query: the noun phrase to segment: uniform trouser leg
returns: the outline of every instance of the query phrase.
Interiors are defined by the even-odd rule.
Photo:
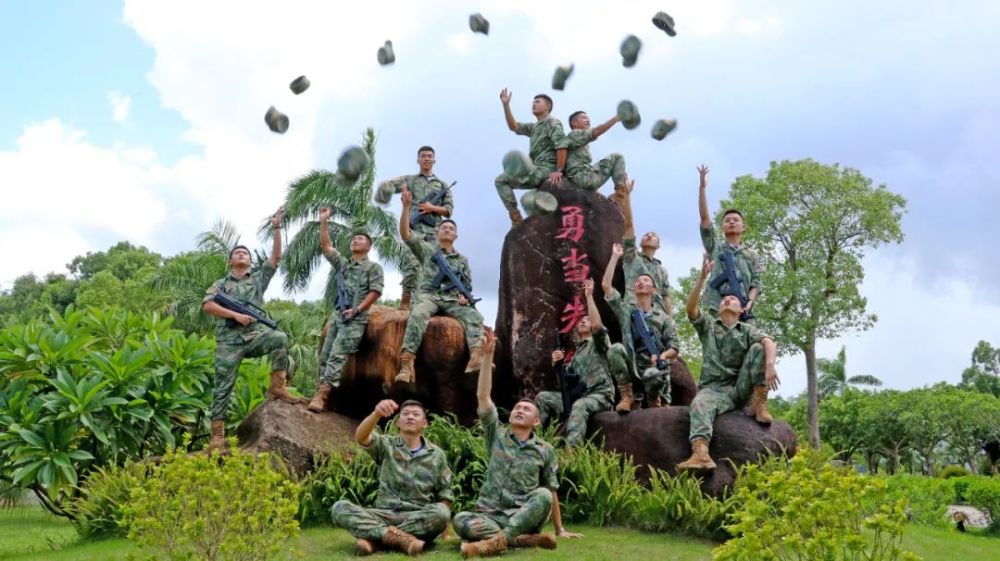
[[[430,318],[439,311],[439,300],[431,295],[427,295],[419,300],[412,308],[406,326],[401,351],[415,354],[419,348]]]
[[[318,377],[321,379],[332,350],[339,323],[336,318],[337,311],[334,314],[329,321],[326,333],[324,337],[319,356],[319,368]]]
[[[335,320],[336,332],[332,340],[330,351],[321,376],[321,382],[326,383],[334,387],[339,387],[343,368],[351,354],[356,351],[365,332],[367,325],[367,318],[360,320],[356,318],[346,322],[340,319]],[[331,327],[332,334],[335,327]]]
[[[508,521],[508,517],[502,512],[458,512],[453,519],[453,526],[460,537],[467,541],[479,541],[487,539],[503,531]]]
[[[420,275],[422,266],[420,262],[412,252],[406,252],[401,268],[402,276],[401,286],[404,293],[415,294],[419,285]]]
[[[752,391],[753,386],[763,384],[764,380],[763,373],[764,358],[762,344],[755,343],[748,349],[735,383],[708,386],[700,389],[691,405],[689,439],[699,438],[711,439],[714,419],[719,414],[736,409],[746,403]]]
[[[611,398],[605,395],[598,394],[583,396],[574,401],[566,425],[566,445],[572,447],[581,444],[585,439],[590,417],[598,412],[610,410],[613,404]]]
[[[609,368],[616,384],[620,386],[632,383],[633,377],[631,363],[629,356],[628,349],[621,343],[615,343],[611,345],[607,354]]]
[[[215,359],[215,374],[212,405],[210,411],[211,420],[226,420],[231,396],[237,378],[239,366],[243,358],[254,358],[269,354],[272,371],[288,369],[287,337],[284,333],[276,330],[258,331],[252,339],[241,343],[217,343]]]
[[[470,350],[475,347],[480,346],[482,342],[481,339],[483,331],[483,317],[476,309],[469,305],[461,305],[454,301],[446,300],[438,303],[440,311],[444,314],[459,320],[464,327],[467,345]]]
[[[576,185],[587,190],[597,190],[611,177],[614,181],[614,185],[623,184],[625,174],[627,174],[624,157],[619,153],[613,153],[598,161],[595,165],[571,171],[569,179]]]
[[[746,404],[750,397],[754,386],[764,384],[764,355],[763,346],[759,343],[755,343],[750,346],[742,364],[737,379],[735,401],[737,407],[741,407]]]
[[[517,210],[517,200],[513,189],[537,189],[547,177],[551,170],[539,168],[535,168],[527,177],[514,179],[505,173],[501,173],[495,180],[495,186],[498,194],[504,206],[508,211]]]
[[[542,391],[537,394],[534,400],[539,408],[541,421],[542,425],[547,425],[550,421],[558,419],[562,416],[563,410],[562,393],[558,391]]]
[[[354,537],[377,541],[381,540],[389,526],[394,526],[425,541],[431,541],[446,528],[450,514],[448,508],[440,503],[434,503],[413,511],[395,511],[384,509],[364,508],[342,499],[333,505],[332,512],[333,524],[346,530]]]
[[[552,499],[552,493],[549,489],[541,487],[529,493],[527,501],[515,512],[509,516],[507,523],[503,530],[509,543],[519,535],[537,533],[546,522],[551,511]]]

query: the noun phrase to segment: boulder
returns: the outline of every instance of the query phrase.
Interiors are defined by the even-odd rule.
[[[308,411],[304,403],[294,404],[268,399],[255,409],[238,427],[236,433],[242,448],[251,452],[270,452],[280,454],[294,473],[301,475],[313,470],[315,458],[337,452],[350,452],[355,441],[354,434],[359,421],[331,412],[315,414]]]
[[[599,413],[590,420],[590,434],[597,435],[597,440],[606,449],[630,456],[638,468],[637,474],[640,481],[648,481],[650,466],[676,474],[676,465],[691,456],[691,447],[688,440],[689,422],[689,408],[685,406],[672,406],[663,408],[638,410],[626,415],[609,412]],[[741,411],[732,411],[716,417],[710,449],[710,455],[718,466],[712,473],[703,474],[702,489],[706,494],[718,497],[735,482],[736,467],[749,462],[756,462],[762,454],[779,454],[783,451],[790,456],[795,454],[797,442],[794,430],[786,422],[776,421],[769,427],[761,425]]]

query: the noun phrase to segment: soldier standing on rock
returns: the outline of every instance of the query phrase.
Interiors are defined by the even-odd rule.
[[[509,417],[509,427],[504,427],[499,421],[496,407],[491,398],[493,358],[496,340],[492,330],[487,329],[484,356],[477,385],[478,413],[489,456],[487,471],[474,511],[457,513],[453,520],[454,527],[462,539],[461,552],[465,558],[497,555],[510,547],[539,547],[553,550],[557,544],[556,537],[548,533],[538,534],[550,514],[559,537],[574,538],[583,535],[568,532],[562,524],[557,491],[559,486],[557,456],[552,446],[534,436],[533,429],[540,424],[540,410],[534,401],[523,399],[515,404]]]
[[[606,300],[616,314],[622,329],[625,346],[635,368],[622,371],[625,375],[618,378],[620,398],[615,411],[628,413],[633,406],[632,373],[638,374],[649,407],[658,407],[671,404],[670,361],[679,355],[676,346],[677,334],[672,318],[661,308],[654,305],[653,296],[656,292],[655,280],[650,275],[643,273],[637,276],[632,286],[634,301],[627,300],[613,288],[612,281],[618,261],[625,254],[622,245],[615,243],[612,248],[612,255],[605,269],[602,285]],[[653,356],[638,332],[634,323],[640,318],[650,338],[660,345],[659,355]]]
[[[281,257],[281,223],[283,210],[279,208],[272,218],[273,244],[271,254],[259,270],[251,272],[252,257],[247,246],[238,245],[231,250],[229,256],[230,271],[225,277],[214,282],[206,291],[202,306],[203,311],[216,318],[216,343],[213,399],[210,412],[211,428],[210,450],[225,447],[225,421],[239,368],[243,358],[252,358],[269,355],[271,367],[270,382],[267,398],[296,401],[285,388],[288,364],[288,338],[286,334],[258,323],[250,316],[230,310],[214,301],[214,297],[221,292],[241,302],[258,307],[262,306],[264,293],[275,273]]]
[[[581,444],[585,437],[590,417],[598,412],[610,410],[614,400],[614,386],[611,362],[615,363],[618,369],[627,373],[627,363],[624,349],[620,344],[612,345],[606,329],[602,323],[593,296],[594,280],[588,279],[583,282],[588,308],[588,315],[582,318],[576,328],[580,341],[572,358],[571,364],[567,365],[579,379],[582,391],[573,402],[566,423],[566,446],[573,447]],[[545,424],[550,420],[559,418],[564,414],[563,391],[542,391],[534,398],[540,410],[541,424]],[[565,358],[564,350],[558,349],[552,353],[552,364],[556,365]]]
[[[454,242],[457,237],[457,224],[451,219],[444,219],[436,230],[436,243],[432,244],[411,233],[408,216],[414,195],[405,187],[401,196],[403,206],[400,221],[400,235],[418,261],[422,263],[420,296],[408,319],[401,349],[401,368],[394,381],[402,383],[413,383],[415,379],[414,365],[416,352],[420,346],[430,318],[439,312],[457,319],[462,323],[471,357],[464,371],[473,373],[479,368],[483,357],[481,342],[483,318],[460,288],[448,280],[439,263],[441,259],[461,281],[467,294],[472,295],[471,269],[467,259],[454,249]],[[436,261],[435,254],[440,254],[441,258]]]
[[[451,472],[444,452],[421,435],[427,426],[426,410],[420,402],[413,400],[404,401],[400,407],[392,400],[383,400],[377,404],[373,412],[360,423],[356,430],[356,440],[379,466],[379,489],[374,509],[363,508],[346,500],[337,501],[332,508],[332,518],[334,525],[344,528],[357,539],[356,545],[359,556],[373,553],[377,544],[413,555],[420,553],[427,542],[431,541],[447,528],[453,496],[451,488]],[[399,436],[372,434],[379,421],[392,415],[399,409],[399,415],[396,422],[399,429]]]
[[[432,173],[436,162],[434,149],[430,146],[422,146],[417,150],[419,172],[414,175],[404,175],[382,182],[379,186],[374,198],[377,203],[387,204],[394,193],[401,193],[404,188],[408,188],[417,202],[418,220],[411,222],[411,231],[423,240],[431,243],[435,241],[437,227],[443,219],[452,216],[454,205],[453,195],[448,185]],[[406,310],[411,309],[412,296],[418,288],[421,263],[411,254],[402,267],[403,278],[401,284],[403,290],[399,309]]]
[[[570,115],[568,122],[571,130],[567,136],[568,142],[568,151],[566,165],[566,175],[575,186],[590,190],[598,190],[609,178],[613,179],[616,191],[622,190],[627,179],[625,159],[620,153],[613,153],[592,165],[592,156],[588,145],[602,135],[621,120],[616,116],[592,129],[589,117],[585,111],[576,111]]]
[[[735,295],[725,295],[719,303],[718,318],[707,316],[699,310],[699,296],[714,265],[713,261],[706,256],[696,283],[688,297],[686,312],[702,343],[703,359],[698,392],[690,407],[690,439],[692,446],[692,457],[677,465],[678,469],[711,470],[717,466],[708,454],[715,416],[741,407],[749,401],[747,412],[761,424],[770,425],[773,419],[767,408],[768,391],[777,389],[780,382],[775,369],[776,346],[772,338],[762,333],[751,325],[738,320],[743,308]]]
[[[522,221],[513,189],[537,189],[547,179],[554,185],[558,185],[562,179],[567,161],[567,141],[561,122],[550,115],[553,107],[552,99],[543,93],[533,97],[532,112],[536,119],[535,123],[517,122],[513,115],[510,106],[511,93],[505,87],[500,93],[507,125],[510,130],[516,134],[530,137],[529,155],[535,168],[526,177],[514,178],[503,172],[495,180],[496,189],[508,213],[514,226]]]
[[[329,330],[324,340],[321,367],[320,385],[308,406],[309,411],[324,412],[330,392],[339,387],[343,368],[349,356],[357,350],[368,324],[368,311],[383,291],[383,270],[379,264],[367,258],[373,242],[368,234],[361,232],[355,233],[350,243],[351,257],[346,259],[336,250],[331,242],[328,225],[330,208],[322,208],[319,214],[320,245],[323,253],[333,268],[343,286],[338,287],[338,292],[343,292],[346,300],[342,305],[350,306],[342,310],[335,307]]]
[[[668,272],[663,266],[661,261],[654,256],[660,247],[660,239],[658,234],[652,231],[646,232],[640,242],[640,251],[637,252],[633,216],[631,208],[631,194],[635,182],[626,176],[622,189],[616,188],[616,193],[611,197],[619,206],[623,215],[625,229],[623,239],[623,267],[625,275],[625,284],[629,300],[635,299],[633,293],[636,279],[641,275],[647,275],[653,280],[654,286],[653,299],[656,306],[662,308],[668,316],[672,314],[672,304],[670,293]]]

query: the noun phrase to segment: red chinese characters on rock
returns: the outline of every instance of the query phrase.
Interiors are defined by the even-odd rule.
[[[566,206],[561,208],[562,214],[562,226],[554,239],[569,239],[578,244],[585,232],[585,221],[581,206]]]
[[[590,276],[590,268],[588,255],[578,250],[575,244],[579,243],[585,234],[585,216],[581,206],[564,206],[560,208],[562,215],[562,226],[555,236],[556,240],[567,240],[573,244],[566,255],[560,256],[565,281],[569,284],[573,285],[574,293],[572,301],[565,306],[562,312],[560,333],[570,333],[587,313],[587,309],[579,291],[579,285]]]

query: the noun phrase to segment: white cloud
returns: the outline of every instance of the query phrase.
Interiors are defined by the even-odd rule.
[[[115,122],[125,122],[129,117],[131,105],[131,98],[117,91],[108,91],[108,100],[112,110],[112,117]]]

